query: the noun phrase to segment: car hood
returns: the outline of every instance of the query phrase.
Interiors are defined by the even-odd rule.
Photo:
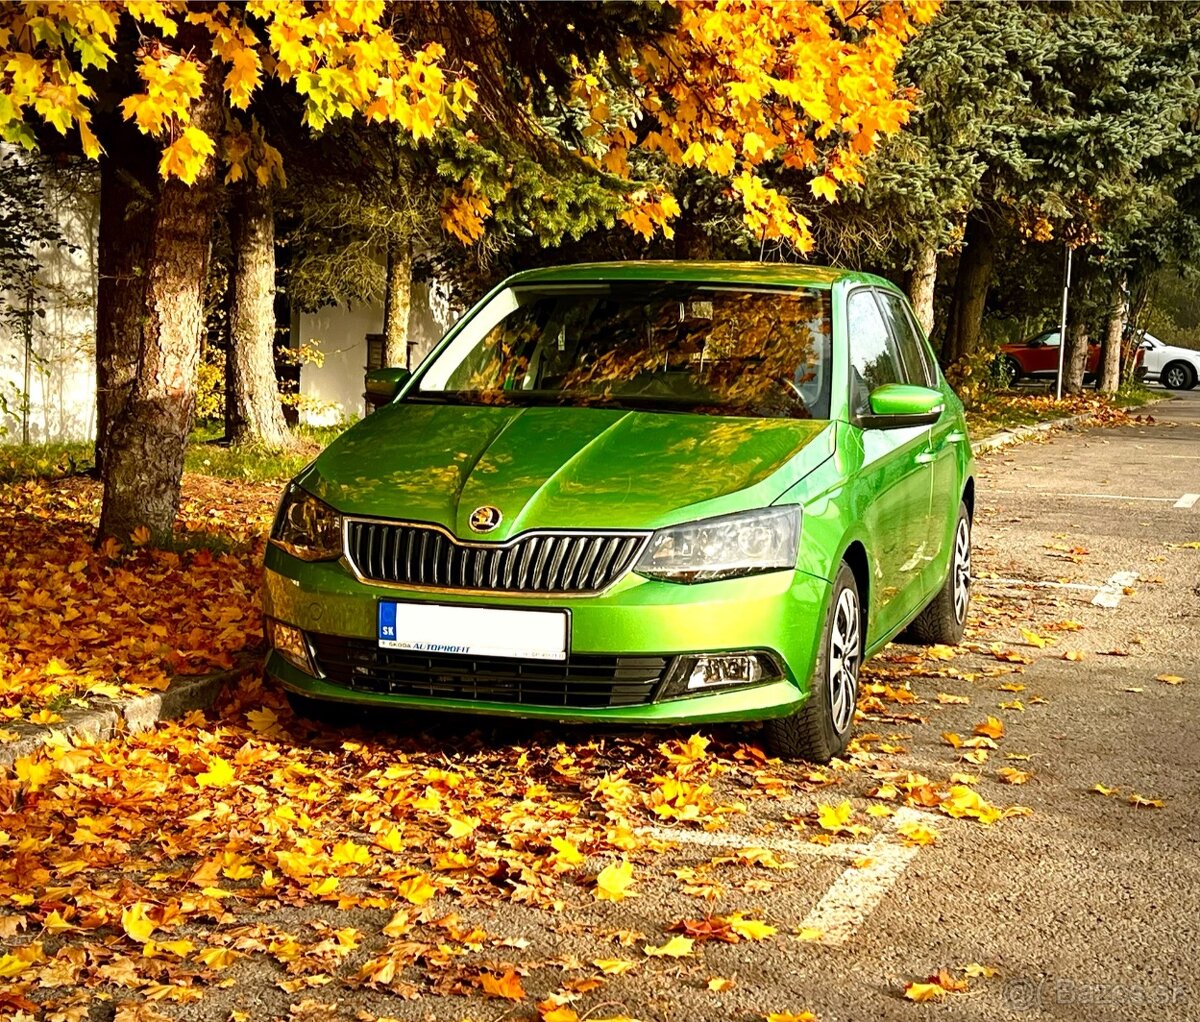
[[[485,538],[498,541],[530,528],[653,528],[694,518],[766,506],[833,453],[835,428],[827,421],[735,418],[594,408],[426,405],[400,402],[379,409],[335,440],[300,477],[301,485],[343,513],[437,523],[462,536],[474,536],[468,525],[472,510],[487,504],[500,509],[501,525]]]

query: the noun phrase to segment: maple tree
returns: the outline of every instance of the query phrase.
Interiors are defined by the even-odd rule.
[[[660,181],[637,182],[637,158],[656,154],[675,167],[700,168],[726,182],[741,204],[745,228],[754,238],[780,239],[804,252],[812,247],[810,224],[780,189],[766,182],[760,170],[775,163],[793,171],[816,172],[807,183],[807,193],[834,201],[842,184],[862,181],[862,164],[880,136],[898,130],[912,110],[912,100],[898,93],[893,74],[905,43],[939,10],[936,0],[859,4],[850,2],[771,4],[756,0],[675,2],[670,5],[677,21],[672,29],[636,47],[627,46],[580,70],[572,90],[572,101],[586,120],[580,150],[598,169],[632,181],[618,219],[647,239],[660,230],[669,238],[681,209],[676,196]],[[448,228],[468,241],[481,235],[490,206],[483,197],[465,192],[452,196],[447,212]],[[614,71],[632,78],[632,89],[614,88]]]
[[[393,33],[383,0],[202,6],[175,0],[104,1],[78,4],[5,3],[0,16],[0,138],[31,146],[69,135],[86,157],[101,157],[101,284],[97,360],[101,410],[98,451],[106,490],[99,532],[125,543],[136,527],[146,526],[157,541],[168,538],[178,505],[182,457],[192,411],[201,322],[201,295],[208,255],[219,156],[231,181],[259,173],[278,153],[264,142],[258,167],[252,165],[253,148],[239,144],[240,132],[224,133],[228,112],[245,109],[269,78],[301,98],[302,123],[313,130],[357,113],[370,122],[386,122],[418,139],[429,138],[446,122],[464,117],[475,96],[470,79],[443,65],[441,45],[417,45]]]

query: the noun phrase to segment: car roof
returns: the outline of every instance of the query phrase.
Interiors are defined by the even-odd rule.
[[[895,290],[895,285],[881,277],[851,270],[803,264],[723,261],[704,261],[634,260],[582,263],[549,267],[525,271],[510,277],[506,283],[563,283],[583,281],[672,281],[740,284],[793,287],[801,286],[827,289],[842,281],[883,286]]]

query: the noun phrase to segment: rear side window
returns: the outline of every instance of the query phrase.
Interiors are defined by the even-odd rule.
[[[850,368],[850,405],[853,416],[869,413],[869,394],[875,389],[885,384],[908,382],[878,304],[870,290],[863,289],[852,292],[847,301],[847,327]]]
[[[876,297],[905,367],[908,383],[933,388],[937,387],[937,373],[927,346],[919,331],[905,300],[898,295],[884,291],[876,291]]]

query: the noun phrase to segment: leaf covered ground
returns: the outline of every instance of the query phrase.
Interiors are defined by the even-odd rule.
[[[846,759],[823,768],[768,760],[749,727],[633,734],[381,716],[370,728],[321,726],[292,716],[280,692],[250,670],[214,710],[106,742],[60,742],[21,760],[0,781],[0,1018],[89,1020],[98,1004],[117,1022],[265,1019],[365,1022],[381,1019],[515,1019],[551,1022],[629,1018],[646,990],[685,988],[712,1001],[704,1017],[810,1019],[804,1004],[774,1005],[761,990],[739,1003],[738,963],[756,947],[820,944],[824,937],[784,909],[786,893],[811,883],[821,866],[780,849],[780,840],[854,852],[883,833],[916,848],[940,842],[946,826],[1021,826],[1023,784],[1037,784],[1038,769],[1011,736],[1048,702],[1023,680],[1026,666],[1042,656],[1078,662],[1122,653],[1091,637],[1052,591],[978,589],[962,647],[891,647],[864,674],[854,746]],[[154,689],[170,672],[219,668],[260,641],[256,591],[263,538],[277,490],[188,476],[178,552],[139,549],[124,557],[89,545],[99,495],[95,484],[76,478],[8,485],[0,511],[14,540],[4,560],[3,706],[26,720],[106,683],[126,692]],[[991,965],[974,964],[913,979],[896,997],[937,1000],[989,980]],[[1063,535],[1043,550],[1048,574],[1085,569],[1089,552]],[[1087,798],[1121,798],[1130,813],[1162,807],[1156,796],[1099,784]],[[720,834],[724,844],[674,856],[688,835]],[[901,807],[922,812],[918,821],[892,822]]]

